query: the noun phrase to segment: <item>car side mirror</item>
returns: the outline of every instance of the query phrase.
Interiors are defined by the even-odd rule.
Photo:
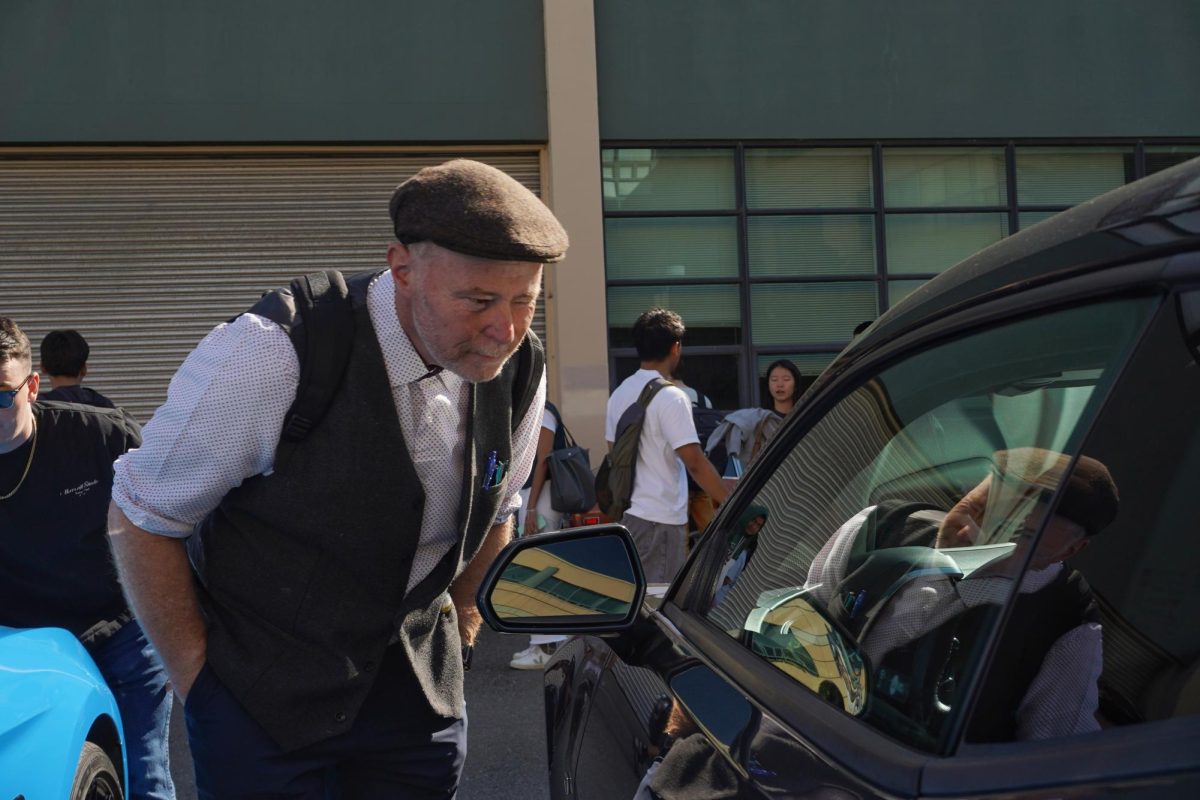
[[[497,632],[559,634],[611,633],[627,629],[635,622],[645,596],[646,582],[631,535],[623,526],[613,524],[569,529],[515,540],[494,560],[477,593],[477,604],[486,623]]]

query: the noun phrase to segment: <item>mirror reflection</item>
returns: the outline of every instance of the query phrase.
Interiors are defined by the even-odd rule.
[[[495,612],[501,619],[526,621],[586,617],[589,623],[623,619],[630,611],[636,594],[634,568],[627,550],[617,536],[553,542],[520,550],[505,567],[491,594],[491,601]]]
[[[763,592],[757,606],[747,619],[744,630],[753,651],[830,703],[855,716],[861,714],[866,706],[867,690],[866,664],[863,656],[848,636],[843,635],[822,609],[806,599],[804,589]]]

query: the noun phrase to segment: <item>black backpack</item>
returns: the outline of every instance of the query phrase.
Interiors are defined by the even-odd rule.
[[[644,423],[646,409],[657,393],[672,384],[661,377],[650,379],[636,401],[623,412],[616,426],[612,450],[605,457],[596,475],[595,492],[598,506],[611,520],[618,520],[630,506],[640,439]]]
[[[345,279],[338,270],[308,273],[291,281],[288,288],[266,292],[249,311],[274,321],[288,333],[299,359],[300,373],[296,398],[286,414],[275,458],[275,471],[282,471],[296,448],[322,420],[339,388],[348,365],[355,333],[355,314]],[[517,352],[517,369],[512,388],[512,430],[516,429],[531,405],[543,364],[540,343],[531,330],[529,334],[533,347],[524,342]]]
[[[719,443],[711,452],[707,448],[708,439],[716,428],[730,412],[726,410],[719,410],[709,407],[704,407],[693,405],[692,412],[694,425],[699,439],[700,447],[716,469],[718,475],[724,475],[728,460],[728,453],[723,443]],[[688,472],[687,478],[689,492],[702,491]]]

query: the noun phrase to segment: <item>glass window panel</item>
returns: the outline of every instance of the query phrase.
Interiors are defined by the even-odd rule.
[[[746,407],[739,395],[739,356],[735,354],[718,354],[689,352],[685,347],[683,356],[680,362],[680,375],[686,384],[708,397],[715,409],[732,409]],[[640,362],[636,356],[620,356],[613,359],[615,375],[614,388],[640,368]]]
[[[1082,452],[1108,466],[1120,496],[1120,513],[1069,564],[1084,576],[1097,595],[1109,600],[1103,631],[1105,661],[1099,705],[1102,717],[1111,725],[1127,725],[1197,714],[1195,680],[1176,676],[1194,675],[1200,649],[1200,549],[1194,534],[1200,529],[1200,505],[1196,501],[1196,476],[1200,474],[1200,430],[1195,421],[1195,410],[1200,404],[1200,378],[1192,326],[1181,325],[1175,313],[1165,313],[1155,319],[1092,430]]]
[[[875,270],[875,243],[874,218],[869,215],[821,215],[817,216],[787,216],[749,217],[748,224],[749,269],[752,276],[775,276],[841,274],[873,274]]]
[[[1133,179],[1133,157],[1130,148],[1018,148],[1016,155],[1016,177],[1019,205],[1056,205],[1077,204],[1120,186]]]
[[[987,741],[1010,741],[1039,711],[1052,718],[1053,703],[1019,685],[1020,703],[974,703],[973,720],[963,714],[973,706],[964,686],[986,699],[1012,687],[1012,669],[983,676],[982,656],[993,631],[1004,663],[1034,676],[1049,644],[1020,651],[1029,631],[1015,620],[1029,620],[1047,600],[1035,575],[1024,581],[1030,549],[1044,558],[1064,551],[1058,528],[1038,531],[1038,505],[1049,501],[1062,478],[1061,468],[1074,453],[1159,299],[1130,298],[1067,309],[957,337],[893,361],[885,370],[839,397],[822,418],[776,442],[774,472],[757,474],[758,491],[737,494],[718,527],[710,527],[694,563],[716,567],[689,573],[708,597],[691,608],[799,684],[847,713],[916,749],[937,753],[958,730],[984,733]],[[1141,604],[1162,614],[1163,575],[1137,575],[1144,564],[1121,558],[1112,573],[1122,582],[1104,597],[1129,595],[1142,585],[1160,587]],[[1077,649],[1088,669],[1067,670],[1072,696],[1096,698],[1095,655]],[[1146,516],[1130,515],[1128,525],[1140,535],[1110,538],[1114,543],[1140,542]],[[1014,612],[1008,630],[996,630],[1010,598]],[[1068,715],[1043,734],[1052,736],[1077,723]],[[1195,528],[1174,526],[1176,547]],[[1171,576],[1173,586],[1193,585],[1194,575]],[[1159,380],[1162,361],[1155,361],[1151,380]],[[1190,466],[1198,461],[1162,460],[1165,464]],[[1194,652],[1174,663],[1193,664]],[[1183,409],[1189,396],[1169,410]]]
[[[849,341],[855,326],[866,320],[873,320],[878,315],[876,284],[872,281],[851,283],[828,283],[756,285],[751,287],[753,341],[758,345],[814,344]]]
[[[1145,146],[1145,166],[1147,174],[1152,174],[1196,157],[1200,157],[1200,145],[1171,145],[1167,146]]]
[[[1008,234],[1008,218],[1005,212],[984,213],[890,214],[886,217],[886,237],[889,274],[924,274],[941,272],[986,246],[998,241]]]
[[[621,148],[602,150],[602,174],[604,210],[713,210],[732,209],[736,207],[733,149],[688,149]]]
[[[1021,231],[1046,220],[1061,212],[1051,211],[1040,211],[1036,212],[1019,212],[1018,217],[1019,224]]]
[[[1007,187],[1004,150],[1000,148],[898,148],[883,150],[885,205],[896,207],[958,206],[1004,206],[1007,202]]]
[[[746,200],[748,208],[818,208],[869,207],[873,205],[871,150],[866,148],[814,148],[810,149],[753,148],[745,150]]]
[[[610,347],[633,347],[631,328],[634,322],[645,311],[654,307],[663,307],[678,313],[683,319],[687,329],[684,339],[685,346],[739,344],[741,340],[741,324],[739,290],[737,286],[641,286],[637,287],[610,287],[607,291],[607,310]]]
[[[887,287],[889,307],[894,306],[918,288],[926,283],[926,280],[890,280]]]
[[[679,366],[679,375],[687,385],[708,397],[716,409],[733,409],[744,406],[739,395],[739,356],[735,354],[722,354],[698,353],[690,351],[685,344]]]
[[[605,220],[605,254],[608,279],[737,277],[738,271],[737,230],[735,217],[611,218]]]
[[[768,366],[775,361],[781,359],[786,359],[791,361],[799,368],[802,375],[815,377],[829,365],[836,356],[836,352],[826,353],[802,353],[766,355],[761,353],[757,358],[757,374],[760,379],[765,379]]]

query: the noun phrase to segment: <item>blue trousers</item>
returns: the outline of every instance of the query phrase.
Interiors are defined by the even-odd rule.
[[[429,710],[400,646],[390,646],[372,689],[350,730],[294,751],[283,751],[249,715],[206,664],[198,676],[184,704],[199,800],[281,800],[329,800],[333,798],[360,800],[451,800],[455,796],[466,753],[467,719],[442,718]]]
[[[130,782],[128,797],[132,800],[175,800],[175,791],[170,772],[168,734],[172,703],[172,695],[165,672],[154,649],[145,636],[137,621],[133,620],[122,626],[114,636],[96,646],[90,653],[114,696],[121,714]]]

